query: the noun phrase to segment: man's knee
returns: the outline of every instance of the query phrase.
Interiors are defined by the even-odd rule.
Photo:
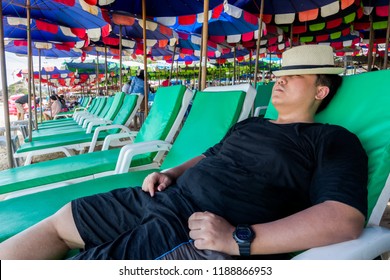
[[[76,226],[73,216],[71,207],[71,203],[68,203],[58,211],[50,217],[48,219],[50,223],[52,223],[53,227],[57,234],[60,239],[67,244],[70,249],[80,248],[84,248],[84,242],[81,237]]]

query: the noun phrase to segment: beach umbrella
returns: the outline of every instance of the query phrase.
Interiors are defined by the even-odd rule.
[[[3,0],[2,3],[4,16],[9,16],[23,18],[27,18],[27,14],[29,11],[31,19],[40,20],[41,27],[46,29],[53,28],[54,23],[60,26],[71,28],[66,31],[71,33],[68,34],[73,34],[81,38],[98,38],[106,36],[109,34],[111,27],[104,19],[99,8],[88,4],[81,0],[73,0],[74,5],[69,5],[70,2],[64,1],[31,0],[30,0]]]
[[[28,69],[32,71],[32,57],[31,36],[30,29],[31,19],[39,20],[51,27],[56,23],[62,26],[70,27],[71,33],[85,40],[92,38],[98,38],[101,36],[105,36],[109,33],[111,26],[105,22],[101,15],[99,8],[89,5],[82,1],[76,0],[72,6],[66,5],[62,3],[53,1],[35,0],[4,0],[2,3],[3,15],[17,17],[26,19],[27,24],[28,58]],[[31,117],[31,80],[29,76],[28,90],[29,102],[29,114]],[[32,125],[30,117],[29,128],[29,140],[32,141]],[[45,26],[44,28],[49,28]]]
[[[145,0],[144,2],[147,9],[147,17],[167,17],[183,15],[193,15],[204,11],[204,1],[194,0]],[[143,11],[142,6],[142,0],[135,0],[131,1],[125,0],[92,0],[88,2],[95,2],[97,5],[110,11],[121,11],[129,13],[135,15],[141,16]],[[208,5],[211,9],[221,4],[221,0],[208,0]]]
[[[1,69],[2,77],[1,76],[3,89],[2,89],[4,112],[5,128],[6,136],[5,134],[6,140],[7,156],[9,169],[10,168],[14,167],[12,150],[11,145],[11,133],[9,117],[8,94],[8,86],[5,72],[6,70],[6,64],[4,46],[4,33],[2,21],[0,21],[0,56],[1,66],[0,64]],[[0,18],[4,17],[3,16],[2,9],[0,6]]]

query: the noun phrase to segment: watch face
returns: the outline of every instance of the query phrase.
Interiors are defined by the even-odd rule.
[[[239,239],[244,241],[251,240],[253,235],[251,231],[247,228],[241,228],[243,229],[238,229],[236,232],[236,237]]]

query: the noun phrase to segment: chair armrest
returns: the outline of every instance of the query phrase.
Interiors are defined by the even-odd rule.
[[[141,154],[160,151],[169,151],[172,145],[168,142],[160,140],[153,141],[149,141],[138,143],[129,144],[122,147],[120,152],[115,170],[115,174],[119,174],[128,172],[132,158],[136,155]]]
[[[93,150],[95,147],[96,146],[99,134],[101,131],[108,130],[116,128],[120,128],[121,129],[125,132],[127,133],[131,133],[131,130],[127,127],[123,125],[117,124],[110,124],[112,125],[101,126],[97,127],[94,132],[91,142],[89,151],[90,150],[94,151]]]
[[[110,146],[111,142],[122,138],[130,138],[130,141],[133,142],[135,138],[138,133],[137,131],[130,131],[128,134],[127,132],[112,134],[107,136],[104,141],[102,146],[102,150],[108,150],[108,149]]]
[[[390,251],[390,229],[378,226],[372,226],[364,229],[360,237],[357,239],[339,243],[310,249],[300,254],[293,258],[295,260],[321,260],[325,259],[340,260],[344,259],[353,260],[370,260],[374,259],[382,254]]]
[[[86,128],[86,133],[91,133],[93,128],[93,127],[101,125],[107,125],[112,124],[112,122],[111,120],[99,119],[94,119],[86,121],[85,122],[82,128]],[[86,127],[84,127],[85,124]]]
[[[268,106],[259,106],[255,108],[254,117],[258,117],[260,114],[261,110],[266,110]]]

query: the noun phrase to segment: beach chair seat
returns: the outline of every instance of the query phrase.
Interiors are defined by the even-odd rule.
[[[13,157],[25,157],[25,166],[31,163],[33,156],[61,152],[67,156],[71,156],[75,155],[75,151],[84,152],[84,149],[92,145],[95,146],[102,143],[107,135],[114,134],[120,132],[121,130],[130,131],[128,127],[140,105],[143,98],[141,95],[127,95],[125,98],[120,110],[113,121],[112,124],[104,126],[100,126],[95,129],[93,133],[83,133],[67,134],[49,137],[35,141],[22,144]]]
[[[0,219],[3,225],[0,229],[0,242],[47,217],[57,211],[61,206],[74,199],[80,197],[108,191],[117,188],[133,186],[139,186],[145,177],[152,172],[176,166],[191,158],[200,154],[221,140],[228,130],[234,123],[247,117],[251,109],[255,95],[255,89],[247,85],[246,91],[239,90],[227,92],[198,92],[187,118],[180,132],[159,168],[112,175],[78,183],[59,188],[39,192],[9,199],[0,202]],[[48,201],[44,206],[37,201]],[[244,87],[237,87],[243,90]]]
[[[37,191],[37,186],[40,190],[63,186],[72,183],[114,173],[120,149],[103,150],[80,155],[43,162],[17,168],[6,170],[0,172],[0,194],[14,192],[24,193]],[[191,91],[180,85],[181,86],[177,86],[161,88],[156,94],[155,103],[148,116],[148,117],[138,133],[121,134],[121,138],[125,137],[129,140],[123,141],[123,145],[132,141],[136,142],[156,140],[164,140],[171,143],[181,124],[189,103],[193,95]],[[146,154],[138,158],[136,165],[146,165],[150,164],[155,167],[158,166],[163,154]]]
[[[325,110],[316,116],[316,121],[326,123],[341,125],[357,135],[361,142],[368,156],[369,162],[368,179],[368,219],[363,233],[358,239],[319,248],[310,249],[295,257],[295,259],[373,259],[386,252],[390,252],[390,229],[378,226],[390,197],[390,112],[389,108],[390,102],[390,92],[386,82],[390,77],[389,69],[356,75],[343,77],[343,83],[337,94]],[[271,104],[267,111],[266,117],[273,119],[277,116],[275,108]]]

